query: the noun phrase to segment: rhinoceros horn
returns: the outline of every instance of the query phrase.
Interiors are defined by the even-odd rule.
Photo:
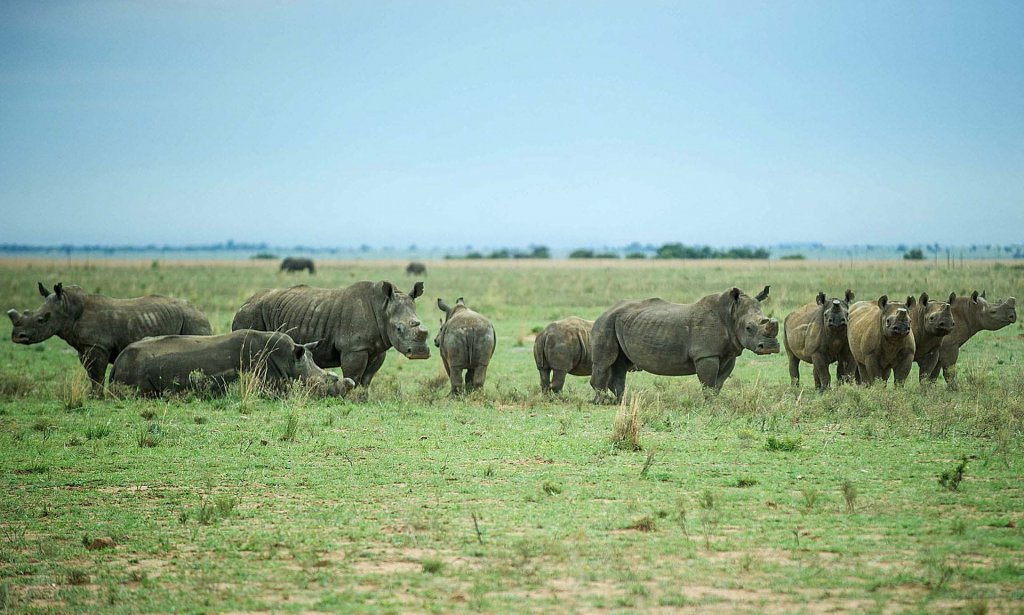
[[[7,311],[7,314],[13,323],[16,323],[20,317],[19,312],[15,309],[11,309]]]

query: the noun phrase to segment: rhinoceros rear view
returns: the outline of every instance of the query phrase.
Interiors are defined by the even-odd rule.
[[[286,332],[298,343],[320,342],[313,354],[314,361],[321,367],[341,367],[345,377],[353,378],[357,385],[368,386],[383,363],[388,349],[394,347],[409,359],[426,359],[431,355],[426,342],[428,332],[417,316],[414,300],[423,293],[423,282],[416,282],[409,295],[400,291],[391,283],[363,281],[346,288],[328,289],[301,285],[285,289],[263,290],[250,297],[234,316],[231,330],[246,329]]]
[[[592,372],[591,343],[591,332],[594,322],[572,316],[567,318],[550,323],[535,339],[533,352],[536,366],[540,376],[540,384],[542,392],[560,393],[563,388],[566,374],[578,376],[590,376]]]

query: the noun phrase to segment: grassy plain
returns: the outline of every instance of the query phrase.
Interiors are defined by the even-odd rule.
[[[499,343],[483,392],[452,401],[438,358],[412,362],[392,352],[364,398],[331,402],[303,398],[255,399],[236,390],[221,400],[82,399],[84,374],[73,351],[58,338],[30,348],[0,341],[0,612],[310,612],[591,611],[609,610],[717,612],[1021,612],[1024,608],[1024,401],[1024,329],[1020,324],[975,336],[960,358],[961,391],[919,387],[915,369],[905,389],[848,387],[815,394],[809,365],[803,366],[803,389],[791,389],[784,356],[743,355],[720,396],[705,400],[695,379],[629,374],[627,397],[640,420],[640,451],[611,442],[618,407],[592,405],[588,379],[570,377],[561,399],[541,396],[531,351],[533,330],[570,313],[593,319],[616,300],[657,296],[682,303],[736,285],[753,292],[772,284],[766,310],[780,319],[823,289],[832,297],[851,287],[861,299],[988,289],[988,297],[1024,296],[1024,268],[981,262],[947,270],[929,263],[539,262],[431,262],[419,314],[436,334],[436,297],[461,297],[495,323]],[[236,308],[256,289],[304,282],[337,287],[362,279],[389,279],[411,288],[401,263],[319,262],[317,276],[277,274],[276,263],[93,263],[8,261],[0,264],[0,307],[35,308],[41,303],[34,284],[72,283],[115,297],[157,293],[190,299],[208,314],[216,332],[226,332]]]

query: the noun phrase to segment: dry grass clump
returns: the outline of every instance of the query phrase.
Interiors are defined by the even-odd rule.
[[[643,449],[640,436],[644,403],[642,395],[630,396],[627,402],[625,396],[619,407],[613,422],[613,428],[611,438],[612,445],[617,448],[632,451],[639,451]]]

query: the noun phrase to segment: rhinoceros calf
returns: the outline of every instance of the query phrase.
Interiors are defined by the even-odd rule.
[[[452,395],[480,388],[484,385],[488,367],[496,345],[496,337],[493,327],[487,318],[467,307],[460,296],[455,306],[449,306],[440,297],[437,301],[438,308],[445,313],[445,319],[435,339],[435,344],[439,349],[445,370],[450,379]]]
[[[994,331],[1016,322],[1015,298],[1011,297],[1004,301],[990,303],[985,298],[985,294],[974,291],[970,297],[956,297],[950,301],[951,309],[955,323],[952,331],[941,339],[938,354],[938,360],[927,376],[930,383],[936,381],[941,370],[945,381],[950,389],[957,390],[956,365],[961,348],[969,339],[982,330]],[[923,368],[920,375],[923,380],[926,374]]]
[[[815,303],[807,304],[789,314],[784,321],[784,344],[789,360],[789,371],[793,386],[799,386],[799,368],[801,360],[812,364],[815,384],[818,390],[828,389],[831,382],[829,368],[832,363],[837,363],[836,374],[837,380],[841,382],[853,377],[855,366],[848,339],[848,321],[849,305],[855,297],[851,290],[847,290],[843,299],[835,298],[828,300],[823,292],[818,293]]]
[[[943,301],[930,299],[928,293],[922,293],[919,299],[910,310],[911,324],[915,345],[915,352],[914,361],[919,365],[919,378],[922,383],[928,383],[927,375],[931,373],[937,365],[941,343],[943,338],[953,331],[955,322],[950,305],[956,300],[956,293],[950,294],[948,303]],[[911,297],[908,297],[907,301],[909,306]]]
[[[293,257],[286,257],[282,262],[279,268],[279,272],[284,271],[289,273],[307,270],[311,274],[315,274],[315,266],[313,260],[309,258]]]
[[[912,366],[916,348],[909,313],[915,302],[913,297],[909,297],[907,304],[889,301],[887,295],[882,295],[876,302],[860,301],[850,307],[848,331],[851,351],[857,364],[857,382],[868,384],[877,380],[887,381],[891,373],[897,386],[903,385]]]
[[[299,380],[307,382],[315,393],[325,396],[344,397],[356,384],[350,379],[339,379],[337,375],[323,370],[314,363],[311,356],[316,343],[298,345],[285,333],[248,330],[239,330],[228,334],[213,336],[171,335],[148,338],[129,345],[113,364],[110,381],[134,387],[144,395],[159,395],[165,391],[179,391],[211,388],[215,392],[224,393],[229,384],[237,380],[242,372],[252,373],[271,389],[282,392],[291,381]]]
[[[573,316],[550,323],[535,339],[533,350],[535,361],[540,377],[540,384],[542,392],[560,393],[563,388],[565,379],[567,373],[577,376],[589,376],[592,372],[591,345],[591,332],[594,322]]]
[[[633,368],[659,375],[696,375],[704,387],[718,391],[732,372],[737,358],[745,348],[759,354],[779,353],[778,320],[764,316],[759,303],[768,296],[769,289],[768,285],[754,299],[737,288],[704,297],[693,304],[675,304],[656,298],[618,303],[603,314],[595,321],[591,334],[593,365],[591,384],[595,391],[595,403],[605,402],[607,390],[612,393],[616,402],[620,402],[624,393],[626,372]]]
[[[60,283],[55,285],[51,294],[40,282],[37,289],[45,299],[43,305],[35,311],[19,312],[13,309],[7,312],[13,324],[12,341],[21,344],[36,344],[56,335],[78,351],[81,363],[88,373],[95,393],[101,392],[107,368],[129,344],[150,336],[174,334],[208,335],[212,333],[210,323],[204,314],[189,302],[155,295],[131,299],[119,299],[85,293],[78,285],[65,287]]]
[[[263,290],[250,297],[234,316],[231,330],[250,329],[287,332],[298,344],[321,341],[314,351],[314,362],[321,367],[341,367],[344,376],[351,378],[359,385],[367,387],[384,362],[387,350],[392,347],[411,359],[426,359],[431,355],[426,342],[428,332],[416,315],[415,299],[423,293],[423,282],[416,282],[409,295],[400,291],[391,283],[363,281],[345,288],[327,289],[301,285],[285,289]]]

